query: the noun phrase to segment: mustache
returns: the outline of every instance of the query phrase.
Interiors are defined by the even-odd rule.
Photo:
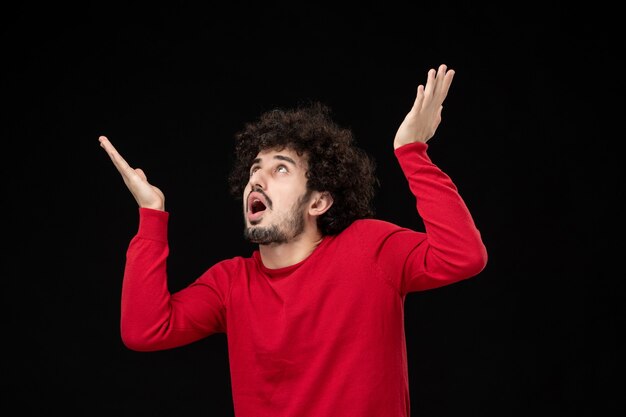
[[[249,197],[252,192],[257,192],[263,196],[266,202],[269,209],[272,209],[273,204],[272,201],[269,197],[263,190],[263,189],[257,186],[258,187],[253,187],[249,193],[246,199],[246,202],[249,198]]]

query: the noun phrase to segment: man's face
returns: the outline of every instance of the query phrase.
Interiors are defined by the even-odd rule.
[[[279,151],[275,150],[266,150],[259,153],[250,168],[250,180],[244,191],[243,199],[244,207],[244,235],[246,239],[259,244],[285,243],[303,233],[306,207],[311,193],[307,191],[306,171],[307,167],[306,160],[291,149],[286,148]]]

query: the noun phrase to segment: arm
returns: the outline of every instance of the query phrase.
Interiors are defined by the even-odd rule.
[[[123,343],[130,349],[141,351],[149,351],[166,349],[187,344],[213,333],[225,331],[224,304],[229,285],[228,275],[222,272],[220,268],[212,268],[186,289],[171,295],[167,285],[167,271],[166,262],[169,252],[167,236],[169,214],[164,209],[164,195],[159,189],[148,182],[145,173],[139,168],[132,168],[117,151],[105,136],[99,138],[101,147],[106,151],[139,206],[139,227],[127,250],[121,299],[121,335]]]
[[[487,260],[487,252],[480,235],[469,210],[450,177],[432,163],[427,154],[428,144],[417,142],[397,149],[395,153],[408,182],[411,192],[415,196],[417,210],[424,223],[425,229],[422,240],[408,239],[409,245],[405,246],[401,240],[396,243],[402,245],[407,254],[401,273],[402,278],[401,287],[404,293],[438,287],[475,276],[485,268]],[[389,244],[395,240],[391,238]]]
[[[419,86],[414,104],[400,126],[394,140],[394,152],[407,179],[411,190],[416,199],[417,210],[425,225],[426,234],[405,229],[392,232],[384,239],[379,252],[381,265],[386,265],[388,276],[401,278],[396,284],[402,293],[439,287],[477,275],[486,266],[487,252],[469,211],[452,180],[433,163],[427,154],[428,146],[426,142],[432,138],[441,120],[442,104],[448,92],[454,73],[442,64],[437,71],[430,69],[425,87]]]

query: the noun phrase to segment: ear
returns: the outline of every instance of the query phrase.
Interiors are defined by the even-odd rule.
[[[308,212],[312,216],[319,216],[326,212],[332,205],[334,201],[330,193],[328,192],[314,192],[311,201]]]

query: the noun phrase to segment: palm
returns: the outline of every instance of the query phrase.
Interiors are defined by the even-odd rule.
[[[415,142],[421,142],[425,143],[433,137],[441,121],[442,104],[446,97],[451,83],[454,76],[454,70],[447,70],[447,66],[442,64],[436,72],[434,69],[429,70],[427,80],[426,87],[419,85],[417,91],[417,96],[411,109],[402,122],[397,131],[394,140],[394,148]]]
[[[118,171],[121,175],[124,182],[140,207],[145,208],[150,208],[160,210],[164,210],[164,202],[165,198],[163,192],[158,188],[149,183],[145,174],[140,168],[132,168],[118,152],[108,139],[102,135],[99,139],[101,145],[105,150],[111,159]]]

